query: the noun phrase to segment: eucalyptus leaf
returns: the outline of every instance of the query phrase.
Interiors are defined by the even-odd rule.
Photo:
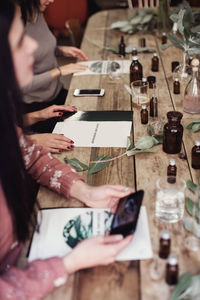
[[[153,17],[153,15],[148,14],[150,15],[145,15],[141,21],[140,23],[143,24],[150,22]]]
[[[149,148],[151,149],[140,149],[142,150],[133,149],[126,152],[126,153],[128,157],[131,156],[143,153],[153,153],[157,152],[157,149],[153,148]]]
[[[64,159],[65,162],[71,165],[75,168],[77,172],[79,172],[83,171],[88,170],[88,166],[84,164],[77,159],[76,158],[68,159],[66,156]]]
[[[187,218],[183,218],[183,222],[185,227],[189,232],[193,233],[196,237],[200,238],[200,224],[197,223],[196,219],[195,219],[191,217],[185,217]]]
[[[132,150],[133,148],[133,146],[130,140],[130,137],[127,137],[127,140],[126,151]]]
[[[186,209],[188,213],[192,216],[193,214],[194,202],[188,197],[186,197],[185,202]]]
[[[178,37],[173,34],[169,33],[168,36],[168,37],[170,41],[173,45],[174,46],[182,50],[185,50],[184,43],[184,41]]]
[[[111,51],[115,53],[119,53],[119,47],[117,46],[109,46],[105,47],[106,50]]]
[[[141,150],[148,149],[154,146],[154,138],[151,136],[145,136],[141,137],[136,143],[135,146],[136,148]]]
[[[110,27],[112,29],[119,29],[129,24],[129,22],[127,21],[119,21],[112,23]]]
[[[157,140],[158,144],[162,144],[163,142],[163,135],[154,135],[154,138]]]
[[[200,275],[196,275],[192,276],[191,290],[191,294],[190,294],[192,299],[200,299]]]
[[[111,157],[109,156],[100,156],[95,159],[95,163],[91,163],[89,166],[89,169],[88,174],[90,175],[98,172],[102,170],[107,167],[110,163],[110,161],[105,161],[111,159]]]
[[[180,278],[177,285],[176,286],[172,294],[171,299],[172,300],[176,300],[181,299],[180,296],[182,293],[190,287],[192,281],[192,277],[190,273],[188,272],[187,272],[183,274]]]
[[[192,123],[200,123],[200,118],[193,120]]]
[[[192,129],[192,130],[194,133],[200,130],[200,124],[196,123],[197,124],[193,124]]]
[[[172,46],[174,45],[171,44],[161,44],[160,47],[161,50],[163,51]]]
[[[191,181],[192,180],[187,180],[186,185],[187,183],[187,188],[194,193],[195,193],[197,187],[198,186]]]
[[[178,17],[177,26],[179,31],[183,36],[184,32],[183,19],[185,12],[185,10],[180,10],[179,15],[178,13]]]
[[[155,137],[154,135],[153,138],[154,145],[157,145],[161,143],[155,138]]]
[[[191,130],[193,125],[193,122],[189,124],[186,126],[186,130],[187,129]]]
[[[120,28],[121,32],[125,32],[126,33],[133,28],[132,27],[130,24],[127,24],[127,25]]]
[[[130,19],[130,24],[135,25],[141,22],[142,18],[143,17],[139,15],[135,17],[131,20]]]

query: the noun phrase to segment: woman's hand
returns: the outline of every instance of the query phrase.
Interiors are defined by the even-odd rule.
[[[124,240],[122,235],[112,235],[108,236],[100,236],[87,239],[81,242],[67,255],[63,259],[64,264],[66,268],[68,274],[73,273],[81,269],[103,265],[107,265],[114,262],[116,257],[120,251],[126,247],[131,241],[134,235],[127,236]]]
[[[61,76],[65,76],[71,74],[79,72],[81,72],[85,71],[88,67],[83,65],[71,63],[69,64],[67,64],[59,67],[61,74]]]
[[[123,185],[106,185],[98,186],[94,187],[89,185],[84,182],[79,180],[75,182],[72,186],[70,190],[70,196],[79,200],[89,207],[98,208],[110,208],[112,213],[113,212],[115,211],[118,204],[120,198],[124,197],[134,192],[134,189],[122,186]]]
[[[69,46],[58,46],[59,50],[63,56],[68,57],[72,57],[80,59],[82,61],[87,61],[88,59],[88,58],[84,53],[83,51],[78,48]]]
[[[44,134],[39,134],[29,135],[29,137],[32,141],[37,143],[38,145],[43,146],[44,149],[53,153],[60,153],[63,151],[71,150],[74,148],[73,141],[67,138],[63,135],[57,134],[48,133]]]

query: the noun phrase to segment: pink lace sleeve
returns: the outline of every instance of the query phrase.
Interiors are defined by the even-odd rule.
[[[56,257],[44,260],[40,260],[34,261],[29,264],[27,269],[23,270],[12,267],[7,271],[0,277],[0,299],[3,300],[9,299],[16,300],[35,300],[43,298],[47,294],[51,292],[54,288],[59,286],[65,283],[67,279],[66,271],[65,270],[64,265],[61,259]]]
[[[23,155],[26,169],[38,183],[47,186],[51,189],[67,197],[69,196],[69,191],[71,186],[75,181],[79,180],[83,180],[77,173],[73,167],[64,163],[62,163],[51,155],[51,153],[45,151],[42,147],[38,146],[30,141],[27,137],[23,135],[21,129],[17,128],[17,130],[19,137],[19,141],[20,145]]]

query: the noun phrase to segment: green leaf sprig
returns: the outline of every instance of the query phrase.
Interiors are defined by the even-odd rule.
[[[186,129],[192,130],[192,132],[195,132],[193,133],[200,131],[200,118],[199,118],[195,120],[194,120],[189,124],[186,126]]]
[[[132,53],[133,48],[136,48],[138,53],[154,53],[155,51],[156,50],[151,48],[147,48],[143,47],[145,48],[135,46],[133,45],[128,45],[125,49],[126,54],[128,54]],[[119,54],[119,47],[117,46],[109,46],[105,47],[106,50],[111,51],[114,53]]]

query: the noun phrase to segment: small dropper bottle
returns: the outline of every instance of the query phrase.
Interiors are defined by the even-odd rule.
[[[171,240],[169,231],[165,230],[162,230],[160,239],[159,256],[160,258],[165,259],[169,256],[170,252],[170,250]]]

